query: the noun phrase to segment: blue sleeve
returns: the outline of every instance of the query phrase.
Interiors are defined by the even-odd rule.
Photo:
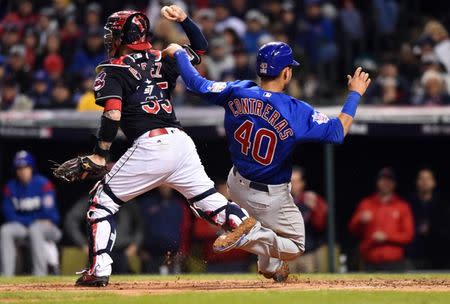
[[[48,180],[46,183],[42,185],[41,192],[41,209],[38,216],[39,219],[46,219],[52,221],[55,225],[59,224],[60,218],[59,212],[56,206],[56,197],[53,184]]]
[[[22,216],[16,211],[12,198],[11,189],[7,186],[6,185],[4,189],[3,210],[3,214],[5,222],[17,222],[21,223],[26,226],[27,226],[31,223],[32,219],[31,218],[26,216]]]
[[[207,101],[213,104],[220,105],[224,105],[226,98],[229,94],[232,88],[232,82],[219,82],[211,81],[200,76],[196,69],[192,65],[187,55],[186,51],[182,50],[178,50],[175,54],[177,65],[180,75],[185,83],[188,90],[202,97]]]
[[[294,131],[297,141],[304,142],[319,142],[341,144],[344,139],[344,130],[341,121],[337,118],[330,119],[324,114],[315,110],[308,104],[299,101],[295,104],[294,111]]]
[[[208,43],[202,32],[195,22],[194,24],[194,22],[188,16],[184,21],[180,23],[190,42],[192,49],[196,51],[199,55],[203,55],[206,51],[208,47]]]

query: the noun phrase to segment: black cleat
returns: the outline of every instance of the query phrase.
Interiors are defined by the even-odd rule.
[[[108,285],[109,281],[109,276],[100,276],[91,275],[87,273],[86,273],[76,280],[75,286],[86,287],[105,287]]]
[[[276,282],[278,283],[282,283],[286,281],[290,273],[288,264],[284,261],[283,261],[279,268],[274,272],[276,273],[266,273],[260,272],[264,277],[268,279],[272,279]]]

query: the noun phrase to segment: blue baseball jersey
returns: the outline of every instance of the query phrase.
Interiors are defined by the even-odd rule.
[[[26,185],[21,183],[16,179],[11,180],[4,186],[3,209],[3,215],[6,222],[18,222],[26,226],[28,226],[36,220],[44,219],[52,221],[54,224],[58,224],[60,218],[58,210],[56,206],[54,186],[48,179],[43,176],[38,174],[34,174],[31,181]]]
[[[177,54],[176,56],[181,75],[189,90],[200,95],[213,104],[222,106],[225,110],[225,117],[224,122],[230,154],[234,165],[241,175],[252,181],[268,184],[279,184],[289,182],[292,174],[292,156],[297,143],[314,141],[330,143],[341,143],[344,138],[344,131],[340,120],[336,118],[330,119],[326,115],[315,110],[308,104],[283,93],[265,91],[252,81],[214,82],[201,77],[186,61],[184,54]]]

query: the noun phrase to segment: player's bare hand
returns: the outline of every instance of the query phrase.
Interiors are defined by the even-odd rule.
[[[171,43],[167,48],[163,50],[162,55],[164,57],[168,56],[173,57],[174,57],[175,52],[179,50],[183,49],[180,45],[173,43]]]
[[[358,93],[362,96],[366,91],[369,85],[370,85],[371,79],[369,78],[369,74],[363,71],[361,67],[358,67],[355,71],[353,76],[347,75],[348,83],[348,87],[350,91],[354,91]]]
[[[386,241],[387,237],[387,235],[382,231],[377,231],[375,232],[374,232],[372,236],[373,240],[375,240],[375,241],[380,243]]]
[[[366,210],[362,212],[361,215],[360,221],[363,223],[367,223],[371,221],[373,216],[371,211],[367,210]]]
[[[183,22],[187,17],[187,15],[179,6],[175,5],[171,5],[169,6],[165,6],[161,8],[161,13],[163,17],[171,21],[179,22]]]
[[[306,191],[304,194],[304,201],[305,205],[309,207],[310,209],[314,209],[316,207],[317,203],[317,194],[311,191]]]
[[[105,158],[101,156],[96,154],[91,154],[93,155],[89,155],[88,158],[96,164],[100,166],[105,166],[106,164],[106,160]]]

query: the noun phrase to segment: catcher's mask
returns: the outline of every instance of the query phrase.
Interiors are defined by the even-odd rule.
[[[104,42],[107,53],[110,58],[118,56],[118,50],[121,45],[126,45],[128,48],[139,51],[144,51],[149,49],[152,47],[148,40],[151,36],[149,20],[145,14],[137,11],[118,11],[109,16],[104,27],[105,32],[104,37]]]

